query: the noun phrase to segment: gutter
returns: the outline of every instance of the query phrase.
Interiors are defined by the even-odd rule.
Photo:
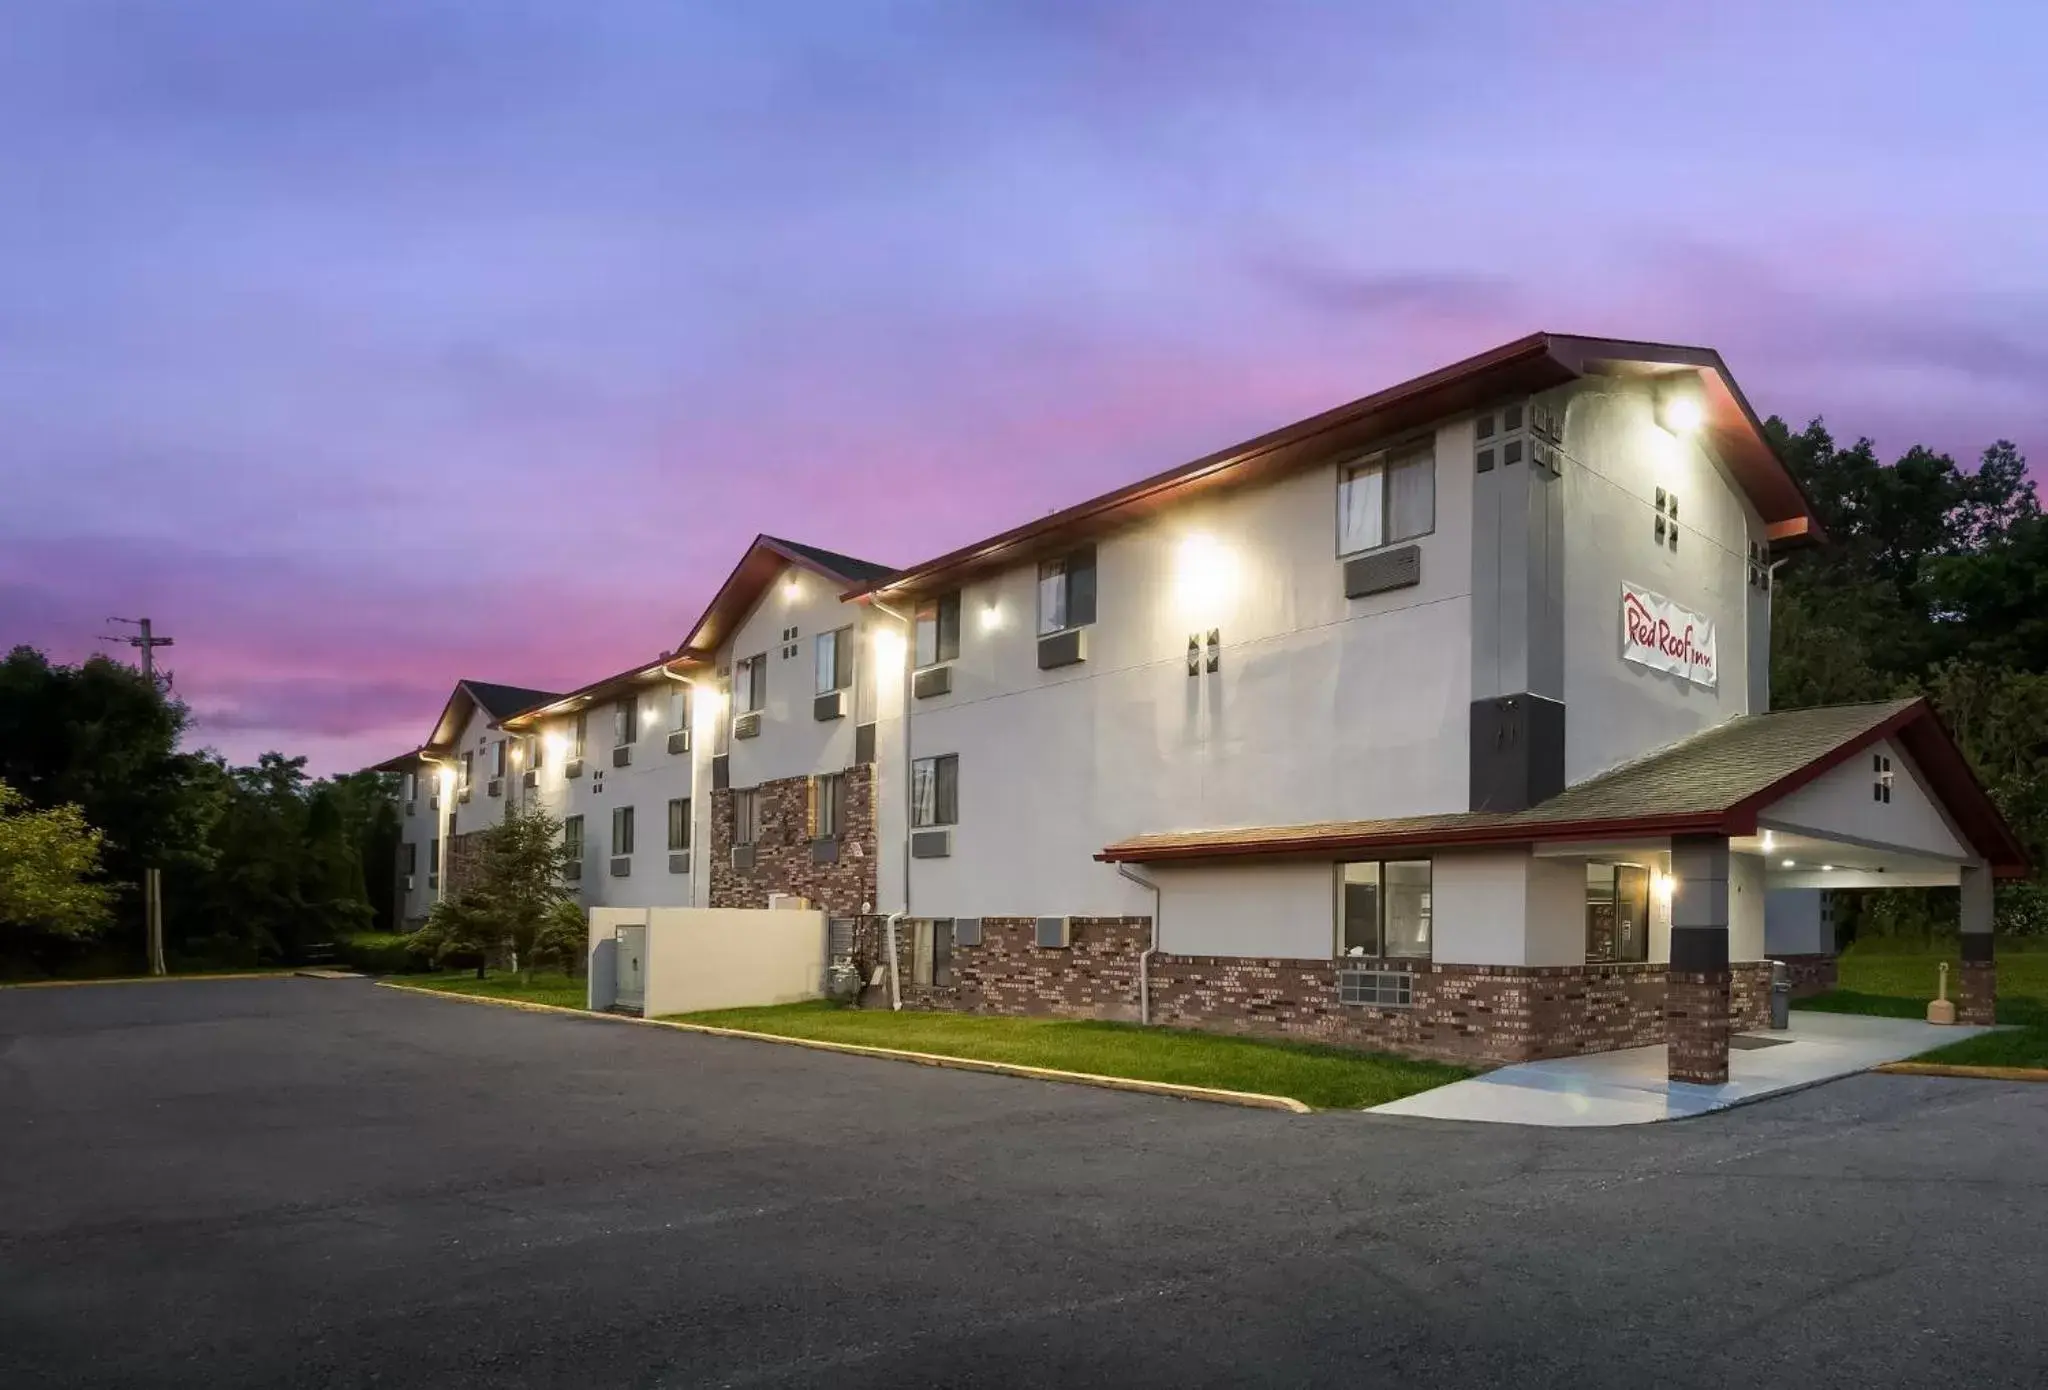
[[[1158,883],[1135,872],[1126,863],[1118,863],[1114,866],[1120,876],[1150,891],[1153,895],[1151,941],[1139,959],[1140,1024],[1145,1026],[1150,1024],[1149,969],[1152,958],[1159,948],[1163,899],[1163,893]]]

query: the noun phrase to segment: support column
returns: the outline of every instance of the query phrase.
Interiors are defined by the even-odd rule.
[[[1987,1026],[1995,1022],[1996,970],[1993,948],[1993,884],[1988,867],[1966,867],[1961,870],[1960,889],[1961,962],[1956,1001],[1958,1023]]]
[[[1671,946],[1664,1015],[1670,1081],[1719,1086],[1728,1080],[1730,1016],[1729,921],[1729,852],[1725,836],[1678,836],[1672,842]]]

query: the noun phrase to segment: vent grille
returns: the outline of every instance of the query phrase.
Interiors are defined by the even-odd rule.
[[[739,715],[733,722],[733,737],[740,739],[757,738],[761,729],[761,714],[757,711],[752,711]]]
[[[814,719],[819,722],[837,720],[845,716],[845,691],[835,690],[816,696],[814,700]]]
[[[1339,999],[1341,1004],[1374,1007],[1413,1007],[1413,973],[1406,971],[1343,969],[1338,974]]]
[[[581,757],[568,759],[565,763],[563,773],[565,778],[572,779],[581,777],[583,770],[583,761]]]
[[[501,797],[503,793],[503,780],[499,778],[491,778],[487,783],[487,796],[494,798]]]
[[[609,872],[612,877],[623,877],[630,876],[631,868],[631,856],[615,855],[609,859]]]
[[[686,851],[670,853],[668,857],[668,871],[672,874],[682,874],[690,872],[690,854]]]
[[[945,829],[914,831],[911,841],[911,851],[913,859],[929,859],[950,857],[950,831]]]
[[[527,769],[522,774],[522,787],[532,789],[538,786],[538,769]]]
[[[1036,919],[1036,946],[1047,949],[1064,949],[1070,945],[1070,917],[1040,917]]]
[[[630,745],[624,745],[613,748],[612,753],[612,766],[616,768],[628,766],[632,760],[632,749]]]
[[[950,693],[951,683],[951,666],[936,666],[915,672],[913,679],[913,698],[923,699]]]
[[[671,754],[684,754],[690,750],[690,732],[686,729],[671,731],[667,737],[667,752]]]

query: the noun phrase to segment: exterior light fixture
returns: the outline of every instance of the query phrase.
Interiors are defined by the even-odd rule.
[[[985,631],[992,631],[1002,627],[1003,617],[1001,607],[997,602],[991,601],[982,608],[980,616],[980,626]]]
[[[1204,533],[1192,533],[1182,539],[1177,550],[1175,568],[1175,589],[1186,616],[1212,622],[1221,607],[1229,602],[1235,591],[1237,578],[1235,557],[1213,537]]]
[[[1668,904],[1673,894],[1675,887],[1675,878],[1669,874],[1655,873],[1652,879],[1652,887],[1655,894],[1660,901]]]
[[[1795,860],[1788,858],[1781,861],[1781,867],[1789,869],[1795,867]]]
[[[798,578],[792,573],[783,583],[782,590],[785,600],[794,602],[800,595],[801,590]]]
[[[1824,864],[1820,866],[1822,872],[1832,872],[1835,868],[1835,866],[1831,864]]]
[[[1770,830],[1763,830],[1761,838],[1761,847],[1763,852],[1767,854],[1774,849],[1774,836]]]
[[[1705,419],[1705,411],[1692,374],[1686,374],[1658,390],[1656,398],[1656,422],[1671,435],[1681,437],[1693,434],[1701,428]]]
[[[516,766],[523,761],[523,751],[519,743],[515,742],[509,750],[509,755],[511,763]]]

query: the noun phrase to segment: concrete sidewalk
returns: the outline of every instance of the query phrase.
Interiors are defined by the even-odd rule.
[[[1916,1021],[1793,1010],[1788,1031],[1738,1034],[1730,1053],[1730,1081],[1718,1087],[1669,1082],[1663,1045],[1515,1065],[1375,1107],[1373,1113],[1552,1127],[1619,1126],[1688,1117],[1843,1077],[1989,1031],[1982,1027],[1936,1026]]]

